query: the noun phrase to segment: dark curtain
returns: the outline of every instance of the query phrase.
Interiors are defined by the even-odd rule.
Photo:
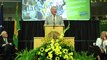
[[[73,37],[74,35],[75,39],[75,47],[76,51],[84,51],[88,50],[89,45],[92,45],[94,41],[95,43],[96,39],[99,35],[99,21],[70,21],[70,25],[71,25],[69,30],[65,33],[65,36],[72,36]],[[67,26],[67,21],[65,21],[65,26]]]
[[[96,39],[99,35],[99,21],[68,21],[66,20],[64,21],[65,25],[65,29],[68,25],[69,22],[70,24],[70,29],[68,30],[67,31],[65,34],[66,37],[75,37],[75,50],[78,51],[85,51],[87,50],[89,45],[92,45],[93,41],[94,43]],[[26,49],[24,48],[33,49],[33,38],[36,37],[44,37],[44,28],[43,30],[44,21],[22,21],[20,22],[21,26],[21,30],[19,32],[19,50]],[[8,33],[10,38],[14,37],[13,36],[13,29],[14,31],[13,27],[14,23],[13,21],[5,21],[4,24],[5,29]]]

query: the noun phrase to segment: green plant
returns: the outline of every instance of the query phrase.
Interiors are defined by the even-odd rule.
[[[25,50],[23,50],[20,52],[16,53],[17,56],[16,56],[15,60],[34,60],[35,58],[35,50],[29,50],[29,52],[26,48]]]
[[[94,56],[92,55],[87,55],[87,52],[79,52],[81,53],[77,52],[79,53],[75,52],[74,55],[74,60],[95,60]]]

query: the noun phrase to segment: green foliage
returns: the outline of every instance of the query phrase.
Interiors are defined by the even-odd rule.
[[[107,31],[107,20],[100,20],[100,22],[99,22],[99,34],[103,31]],[[100,35],[99,35],[100,36]]]
[[[20,52],[16,53],[17,57],[16,56],[15,60],[34,60],[35,58],[35,50],[30,50],[29,52],[26,48],[25,50],[23,50]]]
[[[74,60],[95,60],[94,56],[93,55],[89,55],[88,57],[87,52],[81,52],[79,53],[75,52],[74,55]]]

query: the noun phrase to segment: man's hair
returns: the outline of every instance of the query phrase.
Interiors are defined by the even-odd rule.
[[[0,35],[1,37],[4,33],[8,33],[6,31],[2,31]]]
[[[51,9],[56,8],[56,6],[52,6],[50,10],[53,10]]]

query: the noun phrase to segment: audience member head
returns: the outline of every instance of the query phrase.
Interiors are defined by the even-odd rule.
[[[106,40],[107,38],[107,32],[106,31],[102,31],[100,36],[102,40]]]
[[[7,38],[8,36],[7,32],[6,31],[2,31],[1,34],[1,35],[3,38]]]
[[[56,6],[52,6],[50,10],[51,10],[52,15],[54,15],[55,16],[57,12]]]

